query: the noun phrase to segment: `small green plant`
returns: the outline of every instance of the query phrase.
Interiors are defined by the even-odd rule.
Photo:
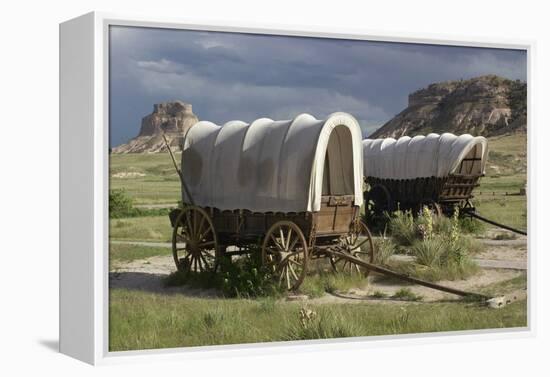
[[[193,287],[207,289],[216,289],[222,292],[225,297],[239,297],[243,298],[272,296],[277,297],[281,296],[283,292],[281,288],[274,282],[269,272],[261,266],[261,262],[254,255],[250,256],[244,256],[235,262],[223,261],[219,267],[222,272],[215,272],[211,271],[197,272],[190,271],[184,272],[175,272],[167,276],[163,281],[165,286],[178,286],[187,285]]]
[[[395,242],[400,245],[407,246],[412,245],[414,241],[418,238],[417,231],[412,213],[411,211],[396,211],[390,216],[388,216],[389,226],[390,233]]]
[[[298,313],[298,323],[289,325],[283,339],[289,340],[325,339],[330,338],[337,338],[357,336],[360,330],[358,324],[349,321],[339,312],[332,310],[325,310],[321,312],[317,312],[313,310],[303,307]]]
[[[326,293],[345,292],[353,288],[360,288],[366,284],[367,284],[367,280],[360,274],[337,273],[329,272],[320,271],[306,278],[299,289],[300,292],[310,297],[321,297]]]
[[[385,265],[395,253],[396,246],[391,238],[387,238],[385,234],[382,237],[375,240],[375,249],[376,251],[374,255],[374,264]]]
[[[371,296],[371,297],[379,299],[387,298],[388,296],[389,295],[384,292],[376,290]]]
[[[438,267],[441,262],[441,257],[444,251],[444,242],[439,238],[431,238],[429,239],[416,241],[411,248],[411,252],[415,258],[415,262],[422,265],[430,267]]]
[[[420,301],[424,298],[420,295],[415,294],[410,288],[401,288],[392,295],[391,298],[399,300],[408,301]]]

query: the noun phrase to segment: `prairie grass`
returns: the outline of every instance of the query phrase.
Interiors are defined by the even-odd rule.
[[[109,246],[109,259],[110,263],[117,262],[130,262],[134,260],[138,260],[147,258],[157,256],[171,255],[171,249],[162,247],[153,247],[137,245],[121,244],[112,244],[112,242]]]
[[[392,239],[384,236],[383,237],[375,239],[374,246],[375,246],[374,263],[381,265],[386,265],[390,259],[396,252],[396,246]]]
[[[245,343],[357,336],[365,336],[518,327],[526,327],[526,301],[519,301],[498,310],[491,310],[474,304],[456,303],[429,303],[400,305],[380,303],[342,304],[327,304],[307,305],[308,309],[317,313],[304,329],[301,313],[304,304],[266,299],[257,300],[192,298],[179,295],[170,295],[112,288],[110,292],[110,308],[109,349],[113,351]]]
[[[354,288],[364,288],[368,283],[363,274],[351,273],[316,272],[308,275],[302,284],[299,289],[300,293],[305,294],[313,298],[322,296],[326,293],[346,292]]]
[[[396,299],[406,301],[421,301],[423,297],[420,295],[415,294],[410,288],[404,287],[406,288],[402,288],[395,292],[392,296],[393,299]]]
[[[137,217],[118,219],[110,219],[109,224],[110,240],[131,240],[142,241],[165,242],[171,242],[172,230],[168,216],[149,216],[147,217]]]

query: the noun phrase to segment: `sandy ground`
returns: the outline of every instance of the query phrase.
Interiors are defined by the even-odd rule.
[[[495,240],[496,235],[503,232],[490,230],[483,241],[487,246],[484,252],[474,257],[482,268],[481,273],[467,280],[449,281],[442,281],[437,284],[451,287],[470,292],[476,292],[481,288],[488,285],[508,280],[521,275],[527,266],[527,238],[522,236],[508,240]],[[173,259],[169,256],[156,256],[150,258],[124,263],[116,262],[112,264],[109,279],[111,288],[122,288],[169,294],[183,294],[195,297],[216,297],[220,294],[214,290],[193,289],[188,287],[163,287],[162,278],[175,271]],[[371,274],[365,287],[334,294],[327,294],[323,297],[311,299],[299,296],[291,296],[288,300],[306,300],[311,303],[336,303],[340,302],[357,303],[368,301],[380,301],[402,303],[402,301],[387,299],[373,299],[372,295],[376,292],[382,293],[389,297],[401,288],[408,287],[414,294],[422,296],[422,302],[429,302],[447,300],[455,300],[457,296],[425,287],[405,283],[396,279],[389,279],[381,275]],[[517,291],[506,294],[514,299],[519,299],[526,296],[526,291]],[[163,243],[155,246],[164,247]]]

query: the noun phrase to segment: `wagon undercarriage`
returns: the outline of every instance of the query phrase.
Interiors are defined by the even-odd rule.
[[[173,255],[178,270],[198,272],[207,271],[216,271],[221,264],[222,259],[245,254],[260,253],[262,262],[280,284],[288,290],[296,290],[303,281],[307,273],[308,265],[312,259],[328,258],[334,271],[363,273],[367,275],[368,271],[342,257],[342,255],[350,255],[369,262],[374,262],[374,246],[371,235],[366,225],[359,220],[359,208],[353,205],[352,196],[323,196],[321,210],[313,213],[253,213],[249,211],[222,211],[212,208],[203,208],[191,205],[172,211],[169,216],[173,227]]]

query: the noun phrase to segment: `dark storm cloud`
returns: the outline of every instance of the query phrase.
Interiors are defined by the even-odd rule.
[[[308,112],[319,118],[336,111],[348,111],[358,118],[364,129],[382,124],[405,107],[409,93],[433,82],[473,77],[485,74],[497,74],[508,78],[526,80],[526,55],[524,51],[326,39],[138,28],[116,27],[111,30],[111,145],[117,145],[134,136],[138,131],[141,117],[150,112],[154,103],[176,99],[191,103],[199,118],[221,123],[234,119],[249,121],[265,116],[277,119],[288,119],[302,112]]]

